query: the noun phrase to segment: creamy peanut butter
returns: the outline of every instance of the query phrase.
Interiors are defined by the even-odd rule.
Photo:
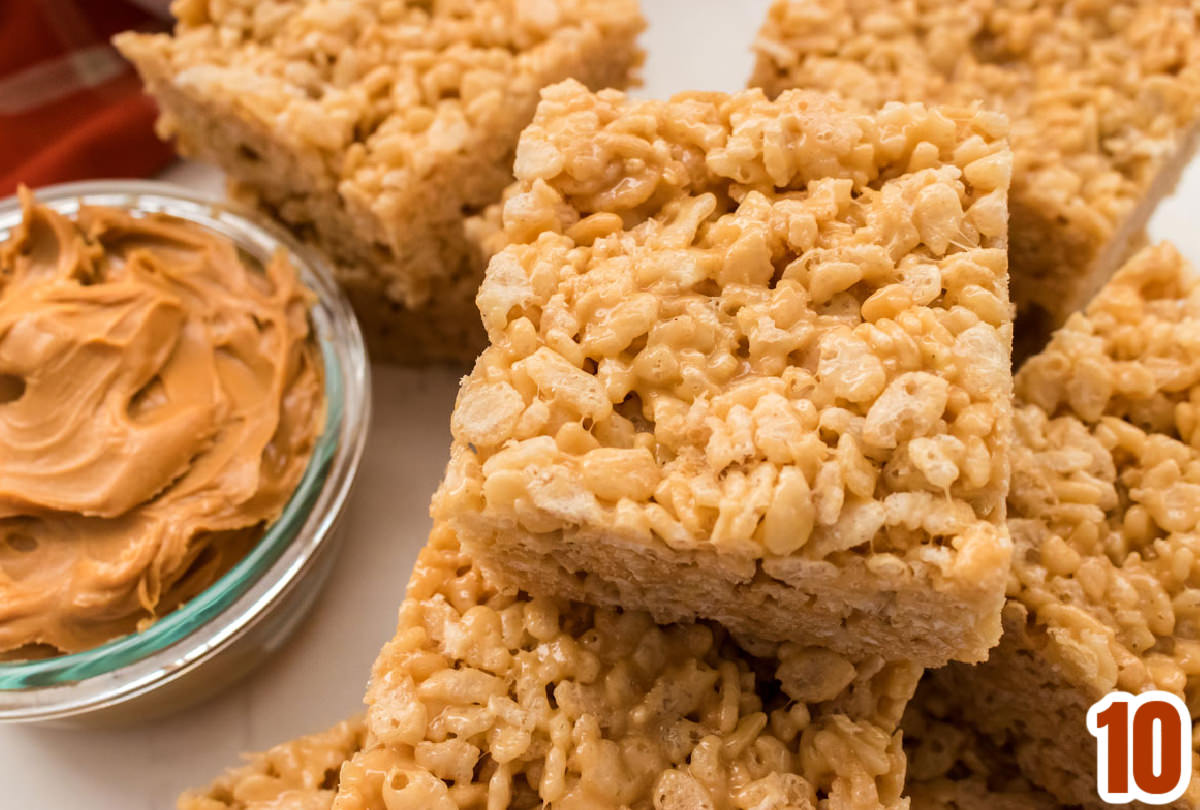
[[[143,627],[203,590],[247,552],[282,510],[303,474],[323,418],[324,398],[319,355],[308,326],[311,296],[282,252],[262,269],[231,242],[196,224],[157,214],[140,218],[112,208],[83,208],[74,221],[37,204],[22,190],[23,222],[0,248],[0,651],[10,656],[80,651]]]

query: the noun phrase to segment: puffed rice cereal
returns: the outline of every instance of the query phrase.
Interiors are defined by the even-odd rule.
[[[1130,252],[1158,200],[1171,190],[1200,137],[1200,1],[1188,0],[776,0],[756,42],[758,59],[752,82],[774,94],[791,87],[835,90],[874,107],[891,100],[949,103],[984,102],[988,108],[1005,112],[1012,121],[1013,178],[1010,199],[1010,268],[1013,300],[1018,304],[1017,360],[1036,352],[1071,313],[1081,309]]]
[[[790,92],[771,102],[758,89],[737,94],[689,93],[667,101],[636,101],[569,82],[550,87],[516,151],[517,186],[505,196],[501,250],[492,260],[477,299],[491,343],[462,387],[452,419],[453,458],[433,508],[492,573],[533,593],[651,612],[659,622],[713,618],[742,636],[827,646],[849,656],[876,655],[938,665],[950,659],[981,660],[1000,635],[999,612],[1010,549],[1004,522],[1010,411],[1010,312],[1006,276],[1006,191],[1011,172],[1004,117],[991,112],[893,104],[874,114],[817,93]]]

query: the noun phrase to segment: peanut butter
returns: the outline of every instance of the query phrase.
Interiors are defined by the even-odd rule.
[[[83,208],[73,220],[40,206],[22,190],[23,221],[0,247],[0,652],[12,657],[80,651],[141,628],[203,590],[246,553],[283,509],[304,471],[323,420],[324,396],[319,353],[310,333],[308,312],[312,297],[282,252],[262,269],[228,240],[194,223],[161,215],[138,217],[110,208]]]

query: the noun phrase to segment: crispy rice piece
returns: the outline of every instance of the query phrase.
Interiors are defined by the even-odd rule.
[[[659,626],[645,613],[599,608],[498,588],[464,552],[446,524],[437,524],[419,558],[400,615],[396,637],[380,653],[367,694],[369,743],[342,770],[335,810],[456,810],[494,808],[618,808],[666,810],[816,807],[820,798],[839,808],[902,808],[904,759],[896,726],[921,672],[916,665],[872,660],[855,663],[828,651],[789,644],[756,646],[753,654],[734,644],[723,629],[705,623]]]
[[[756,44],[758,59],[751,83],[775,94],[791,86],[835,90],[874,106],[893,99],[958,104],[979,100],[1011,117],[1014,172],[1010,200],[1010,265],[1012,296],[1018,307],[1016,356],[1019,361],[1038,350],[1068,315],[1082,308],[1125,258],[1160,198],[1172,190],[1200,135],[1200,4],[1194,0],[1079,2],[1071,0],[779,0],[773,4]]]
[[[462,389],[452,418],[452,461],[433,507],[488,569],[529,592],[652,612],[658,622],[715,619],[741,636],[828,646],[850,657],[876,654],[930,665],[983,658],[1000,635],[999,613],[1010,550],[1004,520],[1010,414],[1009,313],[1005,267],[1005,194],[1011,168],[1001,115],[897,104],[870,115],[819,93],[791,92],[772,102],[756,89],[731,96],[693,93],[666,102],[629,100],[613,90],[594,95],[570,81],[549,88],[516,153],[517,188],[503,206],[504,247],[493,259],[477,299],[491,343]]]
[[[367,0],[179,0],[173,7],[179,23],[173,36],[127,33],[115,39],[120,50],[134,62],[161,109],[159,132],[175,139],[181,154],[217,163],[259,207],[282,220],[329,257],[357,308],[375,358],[408,361],[473,359],[484,341],[470,302],[484,269],[478,246],[464,233],[464,219],[497,201],[512,177],[510,166],[519,131],[532,117],[541,86],[572,76],[594,87],[626,86],[643,57],[634,40],[644,25],[635,0],[464,0],[433,3]]]
[[[342,765],[365,745],[366,731],[363,717],[356,717],[345,721],[325,731],[280,744],[265,752],[249,755],[246,764],[229,770],[202,792],[187,792],[177,802],[178,810],[329,810],[333,802]]]
[[[986,733],[1014,747],[1023,772],[1067,803],[1103,808],[1096,794],[1095,744],[1085,727],[1090,704],[1116,688],[1134,693],[1159,688],[1181,696],[1194,717],[1200,715],[1200,283],[1174,247],[1166,243],[1144,250],[1124,265],[1083,313],[1072,316],[1042,353],[1030,359],[1017,377],[1016,439],[1008,516],[1015,547],[1003,639],[985,665],[949,668],[938,675],[945,691],[965,706],[965,714]],[[1200,807],[1200,785],[1197,775],[1177,807]]]

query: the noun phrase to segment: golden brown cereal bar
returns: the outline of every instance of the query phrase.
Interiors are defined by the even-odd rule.
[[[847,810],[902,807],[904,760],[896,727],[921,671],[914,665],[873,659],[855,664],[829,651],[786,644],[742,649],[718,626],[703,623],[659,626],[645,613],[599,608],[499,588],[465,555],[452,531],[438,523],[416,565],[394,639],[380,653],[367,694],[369,743],[342,770],[335,810],[451,810],[495,808],[621,808],[665,810],[777,808],[835,807]]]
[[[865,712],[889,737],[901,708],[906,777],[904,790],[914,810],[1053,810],[1059,803],[1020,775],[1013,756],[962,723],[937,679],[926,677],[905,709],[916,668],[895,667],[870,679],[855,673],[847,693],[830,698],[847,679],[836,657],[810,650],[802,657],[789,647],[781,659],[756,658],[721,638],[693,661],[694,629],[652,627],[645,617],[624,618],[590,608],[502,593],[473,567],[445,527],[437,528],[418,562],[395,639],[379,658],[370,697],[373,721],[388,735],[402,736],[399,725],[421,720],[424,732],[409,731],[410,743],[367,743],[363,719],[354,718],[329,731],[280,745],[224,776],[203,795],[188,793],[180,800],[180,810],[325,810],[332,805],[341,764],[352,759],[338,807],[426,808],[449,797],[449,807],[485,807],[493,795],[472,772],[470,788],[446,778],[453,760],[490,763],[513,736],[548,762],[555,729],[565,724],[574,745],[562,760],[577,769],[605,761],[595,754],[610,743],[652,763],[658,745],[675,738],[702,740],[705,724],[719,726],[717,704],[736,702],[742,715],[756,700],[763,706],[797,694],[824,703],[804,709],[810,724],[827,722],[829,709],[849,715]],[[752,790],[650,792],[664,806],[739,808],[770,798],[807,796],[771,792],[813,767],[803,730],[799,735],[800,756],[784,757],[779,774]],[[507,698],[476,699],[465,714],[460,699],[434,701],[439,714],[430,717],[431,681],[485,659],[505,665],[480,670],[509,684]],[[515,759],[508,775],[527,789],[508,793],[506,807],[536,806],[546,798],[527,778],[538,770],[535,756]],[[566,779],[576,785],[554,805],[615,807],[594,778],[575,772]],[[756,686],[757,697],[741,694],[733,702],[723,660]],[[750,744],[761,755],[722,763],[734,777],[777,743],[765,734]],[[903,768],[892,741],[883,749],[876,729],[855,752],[887,750],[888,768]],[[680,672],[715,686],[690,696],[700,707],[680,702],[686,690]],[[809,752],[831,757],[830,737],[809,732]],[[777,734],[784,726],[778,712],[746,726]],[[865,783],[865,775],[843,766],[842,787]],[[629,807],[643,806],[646,792],[631,789]],[[896,806],[892,786],[882,795],[874,793],[883,806]],[[600,736],[587,744],[575,729],[594,730]],[[387,780],[424,789],[393,790]],[[465,737],[471,748],[446,741]],[[587,670],[587,682],[569,669]],[[476,672],[455,679],[481,680]],[[425,772],[435,762],[442,772]],[[582,652],[598,653],[593,663]],[[832,798],[818,787],[817,798]]]
[[[904,750],[907,761],[905,789],[913,810],[1056,810],[1060,805],[1050,795],[1029,783],[1018,771],[1011,751],[1000,750],[950,713],[950,705],[934,680],[926,677],[905,710],[902,723]],[[339,767],[362,750],[366,734],[362,718],[354,718],[329,731],[284,744],[257,758],[254,765],[230,772],[203,796],[189,792],[180,801],[180,810],[226,810],[231,807],[252,810],[326,810],[332,805]],[[295,772],[321,774],[321,786],[315,785],[315,777],[292,778]],[[361,757],[352,767],[357,776],[366,766]]]
[[[1172,189],[1200,134],[1200,4],[1192,0],[1078,2],[1068,0],[776,0],[756,42],[758,59],[752,82],[774,94],[792,86],[834,90],[874,106],[896,99],[932,103],[981,103],[1010,115],[1014,168],[1011,194],[1010,263],[1012,294],[1019,310],[1016,353],[1018,361],[1038,350],[1069,314],[1082,308],[1126,256],[1158,200]]]
[[[571,76],[596,87],[624,86],[642,59],[634,39],[644,25],[635,0],[455,0],[430,4],[387,0],[227,0],[179,0],[172,6],[179,21],[174,36],[128,33],[117,38],[118,47],[134,62],[161,109],[160,132],[175,138],[181,153],[217,163],[267,209],[325,252],[337,267],[361,313],[375,357],[394,359],[471,359],[480,347],[478,330],[447,323],[447,318],[474,326],[477,317],[468,307],[483,267],[476,248],[464,232],[464,219],[496,201],[511,178],[512,155],[519,131],[532,117],[540,86]]]
[[[325,731],[280,744],[265,752],[249,755],[247,764],[229,770],[202,792],[189,792],[180,797],[177,810],[330,810],[338,786],[340,769],[346,761],[364,746],[366,734],[364,720],[360,717],[347,720]]]
[[[1194,716],[1200,716],[1200,282],[1172,245],[1162,244],[1140,252],[1123,267],[1082,314],[1072,316],[1043,352],[1028,361],[1016,379],[1016,437],[1009,515],[1015,550],[1003,640],[983,666],[949,668],[941,675],[945,693],[957,695],[973,722],[990,735],[1008,738],[1026,775],[1067,803],[1101,807],[1096,790],[1095,745],[1084,724],[1088,707],[1107,692],[1159,689],[1181,696]],[[1200,806],[1200,786],[1195,779],[1176,807]]]
[[[1004,523],[1011,388],[1005,240],[1009,158],[1002,115],[896,104],[872,114],[820,94],[793,91],[769,102],[758,89],[733,95],[691,93],[666,101],[633,101],[612,90],[595,94],[570,81],[549,88],[516,153],[517,187],[503,207],[504,241],[476,298],[491,342],[461,391],[452,419],[453,458],[433,508],[487,568],[531,592],[650,612],[662,623],[702,617],[719,621],[741,636],[827,646],[851,657],[874,654],[936,666],[949,659],[980,660],[996,640],[1010,546]]]

